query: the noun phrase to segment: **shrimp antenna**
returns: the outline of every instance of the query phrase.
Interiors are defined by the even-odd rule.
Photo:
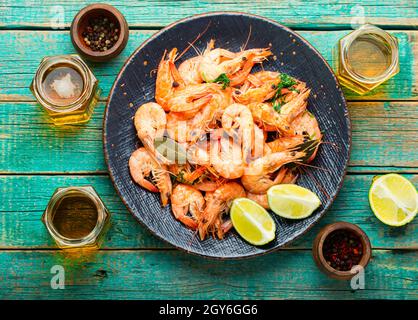
[[[317,180],[312,174],[312,173],[307,170],[302,169],[304,168],[299,167],[300,170],[308,174],[310,177],[323,193],[327,198],[329,201],[331,198],[327,192]]]
[[[252,30],[252,25],[249,26],[249,31],[246,41],[241,49],[241,51],[244,51],[246,48],[248,44],[249,40],[251,36]]]
[[[211,24],[211,22],[209,22],[205,29],[197,35],[197,37],[190,43],[189,44],[175,59],[174,62],[175,62],[181,58],[192,46],[193,48],[194,43],[198,41],[207,31],[209,28]]]

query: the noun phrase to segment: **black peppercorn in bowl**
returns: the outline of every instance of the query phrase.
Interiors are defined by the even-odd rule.
[[[70,31],[72,43],[79,53],[85,58],[92,61],[100,62],[109,60],[117,56],[125,47],[127,43],[129,35],[129,29],[126,20],[119,10],[110,5],[97,3],[90,5],[80,10],[72,22]]]
[[[313,257],[320,270],[332,278],[342,280],[346,280],[350,279],[362,268],[364,269],[370,261],[372,248],[368,237],[363,230],[356,225],[346,222],[338,222],[328,225],[321,229],[314,241],[313,246]]]

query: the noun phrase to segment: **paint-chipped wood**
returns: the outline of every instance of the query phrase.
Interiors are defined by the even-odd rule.
[[[76,53],[71,43],[68,31],[13,31],[0,31],[0,47],[5,47],[9,49],[0,51],[0,75],[0,100],[7,101],[35,101],[29,89],[30,83],[42,58],[46,55],[54,55]],[[388,81],[364,96],[360,96],[355,93],[344,90],[348,100],[418,100],[418,88],[416,74],[418,74],[418,31],[394,31],[393,34],[399,39],[400,55],[400,73]],[[98,79],[103,90],[102,99],[106,98],[115,78],[126,59],[139,45],[156,31],[136,30],[131,30],[128,45],[120,56],[109,62],[103,64],[97,63],[89,63]],[[331,66],[335,66],[335,51],[339,39],[351,31],[297,31],[300,35],[306,39],[321,53]],[[280,59],[280,48],[273,48],[278,59]],[[187,46],[187,42],[177,44],[181,50]],[[49,48],[45,53],[45,46]],[[13,42],[12,48],[8,45]]]
[[[2,197],[0,204],[0,249],[36,248],[37,249],[54,248],[55,246],[40,219],[51,195],[57,187],[76,185],[93,185],[102,198],[112,215],[112,225],[110,231],[106,235],[103,247],[109,249],[159,248],[170,247],[155,238],[130,215],[112,187],[110,180],[107,176],[73,176],[57,175],[51,176],[38,175],[34,176],[0,176],[0,190]],[[292,244],[289,248],[311,248],[313,239],[321,227],[329,223],[342,220],[358,224],[370,237],[373,247],[378,248],[391,248],[418,249],[418,218],[405,227],[401,228],[391,228],[378,221],[370,210],[368,202],[368,191],[374,174],[368,175],[347,175],[343,187],[333,206],[321,221],[303,237]],[[417,187],[418,183],[418,175],[406,175]]]
[[[261,15],[292,27],[303,28],[350,28],[364,17],[364,21],[384,27],[416,27],[418,23],[417,15],[418,5],[416,1],[364,0],[360,2],[347,1],[343,2],[323,0],[315,1],[285,0],[281,1],[261,0],[256,1],[248,0],[225,1],[221,0],[166,0],[162,1],[148,0],[127,0],[107,1],[116,7],[125,15],[129,25],[133,27],[162,27],[179,19],[196,14],[212,11],[235,11],[246,12]],[[52,28],[57,27],[57,20],[61,22],[65,28],[69,27],[73,18],[79,10],[88,4],[96,2],[96,0],[79,1],[75,0],[49,0],[40,2],[35,6],[26,5],[21,1],[5,0],[0,5],[0,11],[4,11],[0,24],[0,28]]]
[[[78,257],[70,257],[61,252],[49,251],[0,251],[0,298],[5,299],[171,299],[335,299],[418,299],[417,265],[411,262],[418,260],[418,253],[414,251],[375,250],[371,261],[365,271],[364,290],[352,291],[349,281],[339,281],[328,278],[317,269],[312,258],[310,250],[296,251],[283,251],[250,260],[236,261],[214,261],[191,256],[177,251],[101,251]],[[63,266],[65,273],[65,290],[51,290],[51,268],[55,265]]]

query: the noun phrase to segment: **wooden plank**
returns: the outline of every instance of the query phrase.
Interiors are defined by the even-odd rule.
[[[42,58],[46,55],[54,55],[75,53],[69,37],[68,31],[0,31],[0,47],[9,48],[0,52],[0,93],[0,100],[9,101],[35,101],[29,89],[33,76]],[[346,89],[346,97],[350,100],[418,100],[418,88],[416,78],[418,71],[418,31],[397,31],[393,33],[399,38],[401,72],[386,83],[364,96],[360,96]],[[89,63],[100,82],[103,92],[102,99],[106,98],[116,76],[128,56],[146,39],[156,31],[131,30],[130,38],[127,47],[120,56],[107,63]],[[350,31],[299,31],[300,34],[313,44],[331,65],[335,65],[335,58],[333,52],[339,39]],[[179,44],[180,50],[187,44]]]
[[[108,233],[103,247],[107,249],[136,248],[156,248],[167,247],[166,244],[156,239],[131,216],[117,195],[107,176],[47,176],[38,175],[34,176],[0,176],[1,195],[0,208],[0,249],[33,248],[39,249],[56,248],[41,221],[42,214],[54,190],[58,187],[76,185],[93,185],[112,214],[112,227]],[[358,224],[370,237],[373,247],[378,248],[418,249],[418,218],[403,228],[392,228],[380,223],[370,210],[368,202],[368,191],[374,175],[348,175],[345,180],[343,188],[332,207],[320,223],[288,248],[311,248],[313,239],[319,230],[326,224],[341,220]],[[406,175],[416,185],[418,185],[418,175]]]
[[[0,159],[0,173],[101,173],[105,173],[107,168],[104,162],[102,148],[102,118],[104,107],[102,102],[95,111],[92,120],[86,124],[58,127],[53,126],[43,110],[32,101],[22,103],[0,103],[0,151],[2,155]],[[353,144],[349,171],[381,172],[392,171],[417,172],[418,142],[416,138],[418,134],[418,102],[351,102],[349,107],[353,126],[352,140]]]
[[[372,260],[365,272],[365,290],[352,291],[349,281],[332,280],[324,275],[317,269],[311,256],[311,251],[282,251],[253,259],[234,261],[215,261],[192,256],[176,251],[100,251],[83,256],[73,257],[54,251],[0,251],[0,299],[162,299],[346,299],[417,299],[418,284],[417,251],[374,251]],[[62,265],[65,271],[65,290],[51,290],[51,268],[55,265]]]
[[[352,22],[356,23],[360,17],[365,16],[365,20],[370,23],[386,27],[403,27],[407,26],[414,27],[418,26],[418,19],[416,15],[418,4],[415,0],[411,1],[396,1],[384,0],[380,1],[366,0],[361,1],[361,5],[356,1],[340,2],[332,2],[325,0],[311,2],[293,1],[289,0],[279,1],[259,0],[255,3],[250,0],[222,1],[224,0],[206,1],[197,0],[189,1],[182,1],[170,0],[157,2],[152,0],[137,1],[133,0],[124,1],[119,0],[109,2],[118,8],[125,16],[131,27],[161,27],[187,16],[210,11],[241,11],[265,16],[292,27],[305,28],[344,28],[351,27]],[[25,5],[23,1],[7,0],[0,5],[0,11],[3,11],[3,16],[0,22],[0,28],[50,28],[54,27],[53,23],[57,20],[57,15],[63,14],[63,25],[68,28],[74,16],[81,8],[95,0],[82,1],[72,0],[45,0],[35,6]]]

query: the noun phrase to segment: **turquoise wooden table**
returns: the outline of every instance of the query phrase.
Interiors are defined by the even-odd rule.
[[[271,1],[267,0],[205,1],[108,1],[122,11],[131,27],[129,43],[123,53],[115,60],[101,64],[90,64],[101,83],[104,93],[91,121],[83,125],[55,128],[36,103],[29,90],[30,83],[41,58],[46,55],[75,53],[69,35],[69,26],[75,14],[90,1],[47,0],[42,2],[15,0],[1,0],[0,5],[0,277],[0,298],[17,299],[87,298],[142,299],[216,298],[227,299],[257,298],[278,299],[294,298],[303,299],[418,299],[418,218],[404,228],[391,228],[380,223],[369,209],[367,194],[373,176],[389,172],[402,173],[418,186],[418,1],[369,0],[338,3],[334,1]],[[116,75],[124,62],[137,46],[163,26],[183,17],[208,11],[237,9],[269,17],[294,29],[314,45],[332,65],[332,46],[351,29],[351,22],[363,13],[366,20],[392,32],[399,38],[401,73],[363,98],[346,91],[353,128],[351,159],[344,185],[332,208],[317,226],[292,245],[272,254],[244,261],[213,261],[183,253],[156,239],[135,221],[118,197],[109,179],[102,151],[102,121],[106,97]],[[58,186],[89,185],[95,187],[112,213],[112,226],[101,249],[88,255],[75,257],[58,250],[41,223],[41,216],[50,196]],[[312,241],[321,226],[339,220],[357,223],[369,235],[374,250],[372,261],[366,270],[365,290],[352,291],[348,282],[329,279],[317,269],[311,256]],[[55,290],[50,287],[51,269],[55,264],[65,267],[65,290]],[[63,29],[52,29],[50,24],[58,19],[63,14]]]

